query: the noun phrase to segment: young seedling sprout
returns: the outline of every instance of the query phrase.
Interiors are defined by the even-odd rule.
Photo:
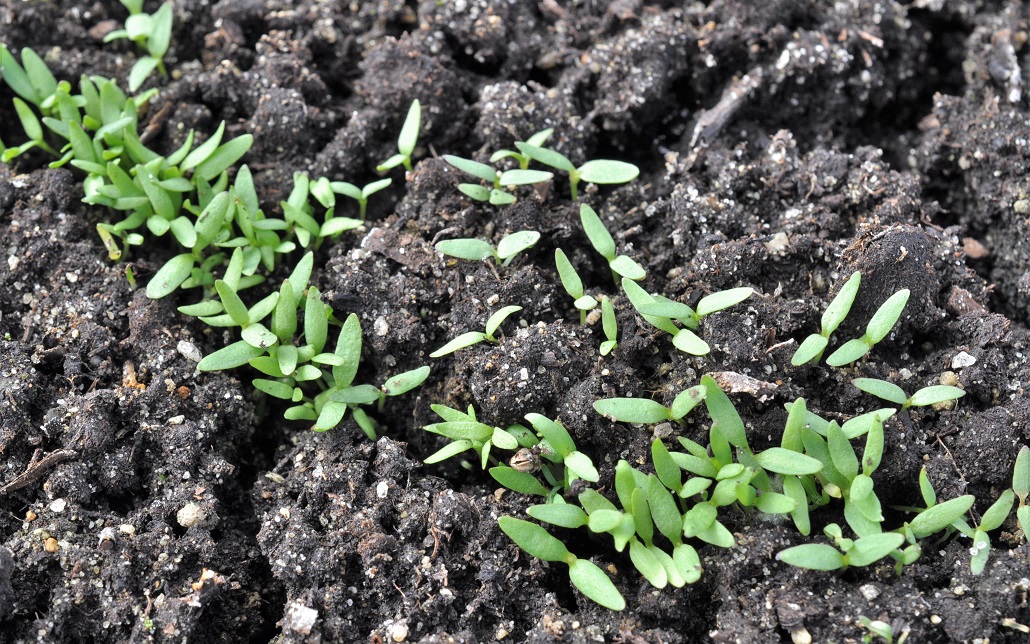
[[[528,156],[512,150],[503,149],[493,153],[489,159],[490,163],[495,163],[500,160],[506,158],[512,158],[518,162],[520,169],[526,170],[531,160]],[[553,128],[548,128],[534,134],[527,139],[526,143],[540,147],[544,145],[553,133]]]
[[[866,327],[866,332],[862,337],[849,340],[826,359],[827,364],[834,367],[839,367],[853,362],[865,356],[873,347],[887,336],[900,318],[910,295],[909,289],[903,289],[890,296],[878,309],[869,321]]]
[[[565,290],[574,300],[574,307],[580,311],[580,324],[585,324],[588,311],[592,310],[598,306],[598,300],[592,296],[585,293],[582,280],[561,248],[555,250],[555,261],[560,280]]]
[[[543,164],[568,173],[569,177],[571,198],[575,201],[578,197],[578,186],[581,180],[589,183],[610,185],[627,183],[639,176],[639,170],[635,165],[621,161],[609,160],[591,160],[576,168],[567,157],[553,150],[535,145],[527,142],[519,142],[515,145],[524,156]]]
[[[494,205],[507,205],[515,202],[515,196],[501,189],[518,186],[535,184],[550,180],[553,176],[551,172],[523,169],[514,169],[501,172],[488,165],[471,160],[451,155],[444,155],[444,160],[451,165],[465,173],[491,183],[491,188],[479,184],[463,183],[458,185],[458,190],[472,199]]]
[[[507,317],[523,308],[519,306],[506,306],[494,313],[487,321],[485,327],[485,332],[470,331],[462,334],[447,343],[442,347],[429,355],[433,358],[438,358],[484,341],[488,341],[495,344],[500,342],[494,335]]]
[[[323,177],[311,184],[310,192],[325,208],[334,208],[336,204],[335,196],[339,194],[346,196],[356,201],[359,206],[359,215],[358,220],[365,221],[367,206],[369,197],[391,185],[392,179],[386,178],[368,184],[361,188],[351,183],[339,181],[331,181],[327,178]]]
[[[397,144],[398,152],[376,167],[378,172],[384,172],[403,164],[404,168],[409,172],[413,170],[411,158],[416,146],[421,125],[421,107],[419,99],[415,99],[410,107],[398,137]]]
[[[646,275],[645,270],[636,262],[627,256],[617,254],[615,242],[595,211],[588,204],[582,204],[580,210],[581,223],[594,249],[607,260],[617,283],[621,277],[637,281],[643,279]]]
[[[441,254],[465,260],[480,261],[488,257],[493,257],[497,265],[508,266],[517,254],[535,245],[540,238],[540,232],[525,230],[510,234],[501,239],[496,248],[485,241],[472,238],[467,238],[439,241],[434,248]]]
[[[846,318],[857,295],[861,280],[861,273],[856,271],[847,281],[824,312],[822,316],[820,333],[809,335],[798,348],[791,361],[794,366],[798,366],[811,362],[818,362],[826,348],[832,334]]]
[[[601,300],[602,322],[602,327],[606,340],[601,343],[599,350],[601,356],[605,356],[618,347],[618,324],[613,305],[611,299],[606,296],[602,296]]]
[[[148,55],[137,60],[130,72],[128,82],[129,89],[134,92],[139,88],[155,68],[165,77],[167,74],[163,64],[163,56],[167,53],[170,43],[173,18],[173,2],[166,2],[153,14],[143,13],[143,0],[121,0],[121,4],[129,11],[130,15],[126,20],[124,29],[111,31],[104,38],[105,43],[120,39],[129,39],[147,51]]]
[[[965,391],[957,387],[944,385],[936,385],[922,388],[909,397],[899,386],[884,380],[869,378],[858,378],[851,381],[857,388],[864,392],[901,406],[902,411],[911,407],[922,407],[936,405],[958,399],[965,395]]]

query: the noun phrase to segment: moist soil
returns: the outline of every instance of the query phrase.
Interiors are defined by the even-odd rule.
[[[775,560],[777,551],[806,541],[789,522],[730,510],[722,519],[737,538],[732,550],[698,544],[705,574],[689,587],[656,591],[636,573],[627,556],[582,531],[553,530],[575,553],[605,567],[629,604],[621,613],[598,607],[570,586],[564,566],[543,563],[522,553],[496,526],[501,515],[523,516],[532,499],[502,489],[476,467],[421,462],[444,443],[421,428],[436,420],[429,405],[474,406],[481,420],[504,427],[533,412],[561,420],[599,469],[606,494],[619,458],[647,471],[654,436],[705,439],[710,420],[698,409],[683,427],[618,425],[593,412],[592,401],[617,396],[649,396],[666,404],[708,372],[745,385],[732,395],[756,450],[778,444],[789,402],[800,396],[825,418],[843,420],[881,405],[849,384],[855,376],[886,378],[910,392],[930,384],[957,383],[967,394],[951,409],[912,409],[891,418],[876,486],[885,507],[921,505],[916,476],[924,466],[941,499],[973,493],[981,513],[1008,487],[1018,447],[1029,442],[1030,140],[1028,8],[1019,0],[942,2],[614,2],[177,0],[167,77],[149,79],[161,92],[141,119],[151,149],[173,151],[191,128],[256,136],[247,158],[267,212],[276,211],[297,171],[362,185],[376,178],[375,165],[390,155],[408,104],[419,98],[424,118],[414,169],[372,198],[367,225],[318,251],[314,279],[339,316],[355,312],[364,326],[363,383],[431,363],[433,373],[419,390],[387,401],[379,440],[369,441],[350,419],[328,434],[282,419],[282,406],[253,392],[250,372],[199,373],[197,359],[235,339],[177,313],[192,293],[152,302],[139,287],[177,250],[157,239],[119,265],[108,259],[94,226],[112,215],[82,203],[81,176],[30,153],[0,171],[0,640],[7,642],[423,641],[859,642],[865,634],[859,616],[886,621],[913,641],[1027,642],[1030,547],[1012,516],[992,537],[994,549],[982,575],[971,574],[968,539],[926,540],[921,558],[898,575],[891,560],[839,573],[804,571]],[[578,201],[593,204],[624,252],[647,268],[646,289],[691,304],[710,291],[749,285],[757,294],[701,324],[710,355],[689,357],[617,299],[620,347],[601,358],[601,323],[582,325],[554,270],[554,249],[564,248],[592,294],[620,294],[587,241],[565,179],[519,192],[517,205],[497,208],[471,201],[455,190],[462,177],[437,155],[454,154],[479,159],[549,126],[554,147],[578,164],[593,158],[625,159],[641,167],[641,178],[624,186],[587,188]],[[61,79],[97,74],[125,79],[137,53],[123,41],[101,42],[127,15],[117,2],[4,2],[0,30],[8,48],[34,47]],[[863,361],[842,369],[791,366],[790,359],[844,279],[857,269],[864,275],[857,302],[834,342],[856,335],[887,294],[907,287],[913,294],[896,330]],[[541,232],[541,242],[504,267],[440,257],[432,243],[462,236],[493,240],[524,228]],[[512,303],[524,308],[501,328],[498,345],[484,343],[436,361],[428,353]],[[9,89],[0,86],[0,138],[21,143]],[[816,511],[814,535],[841,511]],[[899,526],[907,514],[891,509],[886,524]]]

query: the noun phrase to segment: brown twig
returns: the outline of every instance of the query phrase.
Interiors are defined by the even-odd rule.
[[[71,459],[77,456],[77,452],[69,449],[63,449],[52,452],[39,460],[33,460],[22,474],[0,488],[0,496],[24,488],[37,480],[50,468],[60,463]]]

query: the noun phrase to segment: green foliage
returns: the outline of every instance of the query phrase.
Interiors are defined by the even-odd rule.
[[[320,191],[315,195],[326,209],[335,207],[335,195],[340,194],[348,197],[358,202],[359,206],[359,220],[364,221],[369,197],[391,185],[393,179],[387,178],[372,182],[360,188],[351,183],[339,181],[330,182],[322,177],[319,182],[312,186],[312,192]],[[328,190],[324,189],[327,185]]]
[[[1027,499],[1030,495],[1030,448],[1024,445],[1020,449],[1015,464],[1012,488],[1019,502],[1017,510],[1017,518],[1025,539],[1030,535],[1030,504]]]
[[[501,324],[512,314],[522,310],[522,306],[510,306],[499,309],[487,319],[484,332],[471,331],[461,334],[429,355],[433,358],[438,358],[470,346],[486,341],[496,344],[500,342],[495,335]]]
[[[580,211],[581,223],[594,249],[607,260],[617,283],[620,278],[640,280],[646,276],[645,270],[636,262],[625,255],[617,255],[615,242],[595,211],[588,204],[582,204]]]
[[[130,13],[123,29],[111,31],[104,38],[105,43],[121,39],[131,40],[148,54],[137,60],[130,72],[128,84],[129,90],[135,92],[156,68],[162,75],[167,76],[162,60],[170,45],[174,10],[172,2],[165,2],[154,14],[147,14],[142,11],[142,4],[136,0],[120,0]]]
[[[699,327],[700,321],[707,315],[730,307],[743,301],[752,295],[754,291],[748,287],[735,288],[710,294],[704,297],[698,302],[696,310],[682,303],[654,294],[650,294],[632,280],[624,277],[621,282],[623,289],[634,308],[650,324],[672,335],[673,344],[677,349],[692,355],[707,355],[710,351],[710,346],[694,333]]]
[[[861,280],[861,274],[856,271],[850,277],[824,312],[821,321],[821,328],[819,333],[808,336],[797,349],[791,361],[794,366],[798,366],[811,362],[818,362],[822,355],[833,333],[846,318],[857,295]]]
[[[484,240],[466,238],[446,240],[438,242],[435,247],[438,252],[444,255],[467,260],[480,261],[488,257],[493,257],[497,265],[507,266],[517,254],[534,246],[540,238],[540,233],[536,231],[522,230],[508,235],[501,239],[496,248]]]
[[[862,391],[901,406],[902,411],[914,406],[931,406],[961,398],[965,393],[962,389],[952,386],[938,385],[926,387],[919,390],[911,396],[907,396],[901,388],[884,380],[868,378],[857,378],[851,382]]]
[[[578,186],[581,181],[589,183],[610,185],[627,183],[639,176],[639,169],[634,165],[622,161],[606,160],[597,160],[589,161],[578,167],[574,166],[570,160],[556,151],[528,142],[519,142],[515,145],[524,158],[528,158],[542,164],[568,173],[569,177],[571,199],[576,200],[578,196]]]
[[[421,126],[421,105],[419,99],[414,99],[410,107],[398,136],[397,145],[398,152],[377,166],[377,172],[384,172],[401,165],[410,173],[413,169],[411,158],[416,146]]]
[[[475,200],[489,203],[493,205],[507,205],[515,202],[515,197],[503,189],[517,186],[537,184],[549,180],[553,177],[552,173],[521,168],[503,171],[498,171],[489,165],[451,155],[444,155],[444,160],[451,165],[465,173],[492,184],[490,188],[477,184],[459,184],[458,189],[467,196]]]
[[[879,307],[867,324],[866,333],[862,336],[848,341],[827,358],[827,365],[838,367],[851,363],[865,356],[873,347],[887,336],[900,317],[907,303],[910,293],[909,289],[902,289],[891,296]]]

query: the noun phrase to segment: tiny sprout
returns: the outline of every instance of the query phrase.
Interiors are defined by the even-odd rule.
[[[858,292],[861,280],[861,273],[856,271],[847,281],[824,312],[821,321],[820,333],[812,334],[805,339],[798,348],[791,361],[794,366],[798,366],[811,362],[817,362],[822,356],[831,336],[848,315]]]
[[[478,261],[492,256],[497,265],[508,266],[517,254],[535,245],[540,238],[540,233],[536,231],[522,230],[508,235],[501,239],[496,248],[485,241],[472,238],[457,239],[440,241],[436,244],[435,249],[442,254],[460,259]]]
[[[439,349],[429,355],[433,358],[438,358],[484,341],[488,341],[495,344],[500,342],[494,335],[505,319],[515,312],[523,310],[521,306],[506,306],[494,313],[487,321],[485,327],[485,332],[478,332],[474,331],[463,333],[452,340]]]
[[[859,616],[859,622],[869,633],[863,637],[863,644],[870,644],[875,636],[884,640],[888,644],[894,644],[895,640],[894,628],[888,623],[878,620],[871,620],[865,616]],[[909,632],[908,627],[904,627],[900,635],[897,640],[897,644],[903,644],[907,639]]]
[[[407,114],[397,141],[398,152],[376,167],[377,171],[382,172],[389,170],[403,164],[404,168],[409,172],[413,170],[411,158],[416,146],[421,125],[421,107],[419,99],[415,99],[412,103]]]
[[[526,170],[531,160],[528,156],[512,150],[502,149],[492,154],[489,160],[492,164],[504,158],[511,158],[515,160],[519,163],[520,169]],[[536,146],[543,146],[553,133],[553,128],[550,128],[537,132],[527,139],[526,143]]]
[[[555,260],[560,280],[565,290],[574,300],[574,307],[580,311],[580,324],[585,324],[587,311],[592,310],[598,306],[598,301],[592,296],[585,293],[582,280],[562,249],[555,249]]]
[[[331,182],[329,185],[333,193],[345,195],[357,201],[359,205],[359,219],[363,221],[365,219],[368,200],[369,196],[384,189],[390,185],[393,180],[389,178],[385,178],[368,184],[361,188],[346,182]]]
[[[130,13],[124,29],[111,31],[104,38],[105,43],[120,39],[131,40],[147,51],[148,55],[137,60],[130,72],[128,84],[130,91],[135,92],[156,68],[162,75],[167,75],[163,63],[163,58],[170,45],[173,16],[173,4],[167,1],[153,14],[142,13],[142,3],[137,0],[120,0]]]
[[[894,384],[883,380],[870,378],[857,378],[851,382],[862,391],[901,406],[902,411],[911,407],[931,406],[955,400],[965,395],[965,391],[957,387],[942,385],[931,386],[920,389],[911,396],[907,396],[901,388]]]
[[[601,356],[605,356],[618,347],[618,325],[613,305],[610,299],[606,296],[602,296],[601,300],[602,322],[602,327],[606,340],[601,343],[599,351]]]
[[[1027,501],[1030,496],[1030,448],[1024,445],[1020,449],[1016,459],[1013,475],[1012,489],[1020,502],[1016,512],[1018,522],[1025,538],[1030,538],[1030,505]]]
[[[582,204],[580,211],[581,223],[592,245],[608,262],[617,282],[620,277],[635,280],[642,280],[646,275],[645,270],[635,261],[625,255],[617,255],[615,241],[594,210],[588,204]]]
[[[444,160],[449,164],[465,173],[491,183],[492,187],[488,188],[478,184],[463,183],[458,186],[459,191],[472,199],[483,202],[488,202],[492,205],[507,205],[515,202],[515,197],[501,188],[535,184],[550,180],[553,176],[551,172],[523,169],[516,169],[500,172],[488,165],[471,160],[451,155],[444,155]]]
[[[524,142],[520,142],[515,145],[521,153],[527,157],[538,162],[565,172],[569,175],[571,197],[574,201],[578,196],[578,186],[581,181],[597,184],[621,184],[630,182],[639,175],[639,170],[635,165],[621,161],[609,160],[597,160],[589,161],[577,168],[572,163],[567,157],[553,150]]]
[[[866,332],[862,337],[853,339],[843,345],[827,358],[827,364],[834,367],[839,367],[855,361],[863,357],[878,343],[888,335],[900,317],[910,296],[910,290],[902,289],[891,296],[880,306],[869,321],[866,327]]]

